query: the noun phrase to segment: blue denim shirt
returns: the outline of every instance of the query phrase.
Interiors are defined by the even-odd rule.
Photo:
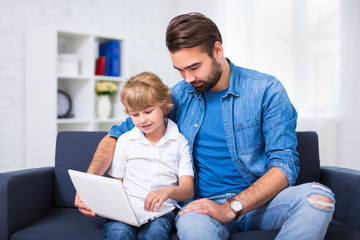
[[[290,101],[282,84],[275,77],[255,71],[235,66],[228,60],[231,68],[230,83],[227,94],[221,98],[221,108],[226,140],[232,161],[237,171],[244,180],[250,185],[267,172],[271,167],[278,167],[286,176],[290,185],[294,184],[297,178],[299,170],[299,163],[298,154],[296,150],[297,144],[296,131],[297,113]],[[173,87],[172,92],[174,104],[170,117],[178,126],[181,133],[187,138],[192,153],[194,140],[203,120],[205,108],[202,94],[196,91],[192,85],[187,83],[183,80]],[[128,131],[134,126],[130,118],[129,118],[119,126],[115,125],[109,132],[110,136],[118,137],[124,132]]]

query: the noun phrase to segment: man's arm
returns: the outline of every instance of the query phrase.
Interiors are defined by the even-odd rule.
[[[103,175],[110,166],[111,166],[114,154],[117,138],[106,135],[100,142],[94,154],[91,162],[88,168],[87,173],[89,173],[97,175]]]
[[[87,173],[89,173],[97,175],[103,175],[106,171],[111,165],[114,153],[117,140],[115,137],[112,137],[108,135],[106,135],[100,142],[94,154],[91,162],[88,168]],[[86,216],[93,217],[97,216],[95,215],[97,214],[93,213],[89,207],[83,203],[77,193],[76,193],[74,205],[78,208],[80,212]]]
[[[242,214],[249,212],[268,202],[274,197],[282,190],[288,186],[288,180],[284,173],[280,169],[273,167],[265,174],[260,178],[252,185],[248,188],[233,198],[240,200],[243,206]],[[206,199],[199,199],[188,204],[182,211],[180,215],[186,214],[187,212],[194,211],[197,213],[209,215],[211,217],[223,224],[228,222],[234,219],[235,213],[231,210],[228,202],[221,204],[217,204],[213,201]]]

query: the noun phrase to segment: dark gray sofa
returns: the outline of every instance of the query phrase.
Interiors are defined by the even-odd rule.
[[[74,202],[75,191],[70,180],[67,172],[69,168],[82,171],[86,171],[96,147],[106,132],[59,132],[57,140],[55,166],[36,169],[30,169],[12,172],[0,173],[0,240],[11,239],[16,240],[25,239],[29,240],[54,239],[85,239],[102,239],[102,230],[103,218],[89,218],[84,216],[73,206]],[[336,196],[336,207],[334,218],[329,227],[325,239],[329,240],[334,239],[360,239],[360,223],[359,219],[360,213],[360,171],[334,167],[320,167],[319,160],[318,137],[315,132],[298,132],[297,135],[299,144],[298,149],[301,169],[297,184],[315,181],[323,183],[332,189]],[[232,235],[229,239],[274,239],[278,231],[260,231],[242,232]],[[174,232],[170,238],[177,239]]]

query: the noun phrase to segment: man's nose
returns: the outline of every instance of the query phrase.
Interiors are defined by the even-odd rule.
[[[195,79],[194,73],[193,75],[192,73],[188,71],[189,72],[185,72],[184,74],[185,76],[184,77],[186,82],[189,83],[193,82]]]

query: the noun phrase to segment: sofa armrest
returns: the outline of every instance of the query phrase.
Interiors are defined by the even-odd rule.
[[[53,198],[54,168],[52,167],[32,169],[0,173],[0,240],[9,239],[13,233],[34,222],[46,215],[53,207]]]
[[[359,206],[360,198],[360,171],[356,170],[348,169],[344,168],[334,167],[321,167],[321,182],[330,188],[334,192],[336,200],[335,208],[334,219],[350,226],[356,228],[360,230],[360,223],[358,219],[360,215],[360,204]]]

